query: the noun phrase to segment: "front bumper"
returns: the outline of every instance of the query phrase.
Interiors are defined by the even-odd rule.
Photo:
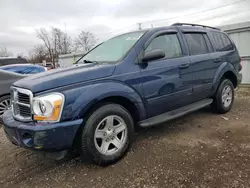
[[[76,133],[83,121],[82,119],[71,121],[55,123],[51,124],[47,123],[42,123],[32,122],[26,123],[17,121],[13,118],[11,110],[9,110],[3,114],[3,122],[4,130],[8,139],[14,144],[22,147],[31,149],[40,150],[51,152],[61,151],[71,149]]]

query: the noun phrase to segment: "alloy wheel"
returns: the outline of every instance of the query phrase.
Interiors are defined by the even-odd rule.
[[[222,103],[225,108],[229,107],[231,105],[233,96],[232,88],[228,85],[227,85],[223,88],[222,93]]]
[[[115,154],[124,148],[125,145],[127,141],[127,132],[128,132],[126,123],[125,122],[121,117],[115,115],[111,115],[106,117],[98,124],[98,125],[95,131],[94,136],[94,141],[96,149],[103,155],[111,155]]]
[[[6,99],[0,102],[0,116],[1,118],[5,111],[7,111],[10,107],[11,106],[10,103],[10,99]]]

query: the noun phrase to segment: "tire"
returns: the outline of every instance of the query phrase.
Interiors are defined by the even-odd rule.
[[[7,95],[7,96],[0,97],[0,124],[2,121],[2,116],[4,112],[10,108],[10,96]],[[8,103],[8,107],[7,105]]]
[[[92,113],[87,120],[85,125],[82,130],[80,152],[83,162],[94,162],[99,165],[103,166],[115,163],[119,160],[126,154],[130,147],[133,139],[134,127],[134,123],[132,118],[129,112],[125,108],[120,105],[116,104],[104,104]],[[122,132],[118,133],[120,130],[124,130]],[[111,126],[111,122],[114,124]]]
[[[223,79],[220,84],[214,97],[214,101],[212,105],[213,109],[217,112],[222,114],[226,113],[231,110],[232,106],[233,106],[234,98],[234,87],[232,83],[229,79]],[[231,100],[229,94],[225,95],[227,93],[231,93]],[[229,92],[226,92],[226,89],[228,89]],[[224,101],[223,98],[223,94],[224,95]],[[228,98],[226,97],[225,96],[228,96]]]

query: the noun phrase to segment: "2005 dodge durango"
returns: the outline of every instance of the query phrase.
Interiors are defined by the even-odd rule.
[[[69,152],[75,151],[79,153],[83,160],[90,160],[100,165],[107,165],[115,162],[122,158],[130,148],[133,138],[133,133],[136,126],[146,127],[162,123],[210,105],[215,110],[219,113],[226,113],[231,109],[234,101],[234,90],[242,80],[240,58],[234,43],[227,35],[216,28],[201,25],[177,23],[171,26],[131,32],[117,36],[97,46],[79,60],[76,65],[69,68],[55,70],[25,78],[14,83],[11,88],[11,95],[12,109],[4,113],[3,118],[5,132],[9,140],[14,144],[25,148],[50,154],[57,158],[63,157]]]

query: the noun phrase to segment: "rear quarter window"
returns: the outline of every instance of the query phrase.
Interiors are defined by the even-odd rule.
[[[227,51],[234,50],[234,47],[232,43],[229,39],[227,35],[223,33],[219,32],[211,32],[211,37],[215,47],[216,51]]]

